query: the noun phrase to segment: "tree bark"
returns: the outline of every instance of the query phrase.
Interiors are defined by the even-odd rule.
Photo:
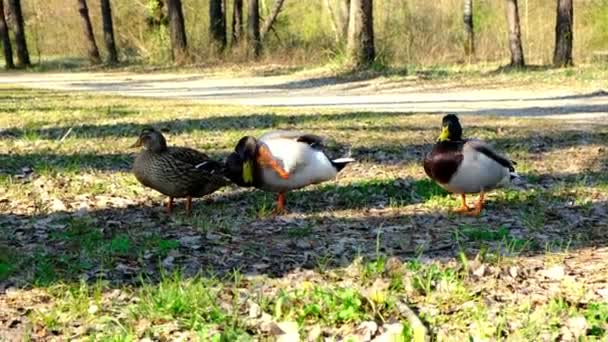
[[[275,0],[275,2],[274,6],[270,15],[266,20],[263,25],[260,33],[262,41],[266,35],[272,28],[272,26],[276,20],[276,19],[282,8],[284,1],[285,0]]]
[[[20,0],[10,0],[8,1],[10,13],[12,17],[14,25],[14,33],[16,49],[17,60],[16,67],[26,67],[31,65],[29,54],[26,41],[25,30],[24,25],[24,21],[21,8]]]
[[[349,60],[356,67],[366,66],[372,63],[375,57],[373,26],[372,0],[351,0],[347,52]]]
[[[100,0],[102,17],[103,25],[104,39],[108,55],[107,63],[114,64],[118,62],[118,55],[117,53],[114,35],[112,15],[111,6],[110,0]]]
[[[210,36],[220,50],[224,48],[226,44],[226,27],[225,10],[223,5],[224,1],[222,0],[209,0],[209,25]]]
[[[464,0],[463,19],[464,22],[465,36],[464,48],[465,56],[472,57],[475,53],[474,34],[473,11],[473,0]]]
[[[330,18],[331,25],[335,35],[335,41],[339,44],[345,41],[348,34],[348,24],[349,12],[350,0],[339,0],[337,8],[334,10],[331,3],[331,0],[325,0],[325,7],[327,8]]]
[[[259,20],[259,0],[249,0],[248,5],[248,41],[249,49],[252,55],[257,58],[261,53],[262,46],[261,42]]]
[[[173,58],[177,64],[181,64],[185,62],[188,56],[187,49],[187,44],[184,19],[181,0],[168,0],[167,4],[168,6],[168,11],[170,34]]]
[[[101,63],[101,60],[98,48],[96,43],[92,26],[89,15],[88,7],[86,1],[87,0],[78,0],[79,10],[80,15],[82,19],[85,36],[87,43],[88,57],[91,63],[96,64]]]
[[[243,0],[234,0],[233,5],[232,29],[232,40],[231,42],[233,46],[239,42],[243,36],[243,30],[244,32],[243,23]]]
[[[518,9],[518,5],[517,0],[507,0],[507,16],[509,36],[509,47],[511,55],[511,59],[510,66],[515,67],[524,67],[525,63],[523,50],[521,38],[521,33]]]
[[[336,43],[340,43],[342,40],[341,31],[338,27],[338,20],[337,16],[334,11],[331,4],[331,0],[325,0],[324,3],[329,15],[330,22],[335,35],[335,39]]]
[[[554,65],[558,67],[571,66],[573,65],[572,51],[573,45],[573,4],[572,0],[557,0],[557,15],[555,33],[555,46],[553,60]]]
[[[2,40],[3,50],[5,61],[5,69],[14,69],[15,67],[13,60],[12,50],[12,46],[9,35],[8,28],[4,12],[4,6],[3,1],[5,0],[0,0],[0,35]]]
[[[350,13],[350,0],[339,0],[338,3],[339,4],[338,9],[338,25],[340,32],[342,41],[345,41],[348,36],[349,21]]]
[[[152,9],[150,8],[146,18],[146,22],[149,29],[157,29],[163,26],[167,27],[168,19],[163,10],[164,4],[162,0],[154,0]]]

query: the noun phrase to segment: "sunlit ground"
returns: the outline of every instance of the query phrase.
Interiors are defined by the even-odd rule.
[[[82,339],[135,340],[142,338],[174,340],[178,338],[228,340],[298,335],[302,338],[397,335],[408,341],[416,331],[404,308],[410,307],[436,340],[490,339],[547,340],[587,337],[601,340],[608,338],[608,124],[571,123],[554,120],[461,116],[466,136],[487,140],[516,161],[523,183],[493,192],[480,218],[461,217],[450,212],[461,203],[427,180],[420,162],[438,134],[442,113],[433,115],[204,106],[187,102],[85,95],[4,87],[0,91],[0,339],[14,340],[26,336],[41,339]],[[129,171],[135,150],[129,149],[141,129],[149,125],[168,129],[168,143],[198,148],[221,160],[244,134],[258,135],[270,129],[298,129],[329,137],[328,150],[333,157],[350,154],[359,161],[346,167],[336,180],[287,194],[288,215],[273,219],[274,194],[228,187],[195,203],[193,217],[186,216],[181,201],[172,216],[163,212],[161,195],[140,185]]]

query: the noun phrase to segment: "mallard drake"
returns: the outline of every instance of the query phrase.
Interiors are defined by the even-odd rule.
[[[471,215],[479,215],[483,207],[486,192],[500,186],[508,184],[511,180],[517,177],[514,167],[516,163],[497,153],[493,148],[483,141],[471,139],[463,140],[462,135],[462,128],[457,115],[449,114],[443,117],[441,133],[431,152],[424,157],[424,169],[427,175],[438,183],[441,187],[450,192],[461,195],[462,207],[456,211]],[[472,211],[466,204],[466,194],[479,193],[479,197],[475,207]]]
[[[255,187],[262,190],[278,193],[277,206],[275,214],[285,212],[285,194],[289,191],[302,188],[308,185],[315,184],[334,179],[337,175],[347,164],[356,161],[351,158],[330,159],[324,151],[323,138],[313,134],[291,131],[271,131],[258,138],[247,136],[240,139],[233,152],[226,158],[226,176],[238,185],[246,187]]]
[[[191,213],[193,197],[201,197],[211,193],[230,183],[223,175],[224,167],[221,162],[210,159],[206,154],[187,147],[168,147],[165,139],[161,132],[152,128],[146,128],[141,131],[139,138],[131,147],[144,147],[135,159],[132,170],[138,181],[145,186],[156,190],[170,198],[167,204],[167,211],[171,213],[173,206],[173,199],[187,197],[186,209],[189,215]]]

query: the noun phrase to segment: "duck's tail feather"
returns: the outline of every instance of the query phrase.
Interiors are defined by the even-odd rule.
[[[355,162],[356,160],[352,158],[346,157],[342,158],[340,158],[332,160],[331,162],[338,172],[342,170],[346,165],[352,162]]]

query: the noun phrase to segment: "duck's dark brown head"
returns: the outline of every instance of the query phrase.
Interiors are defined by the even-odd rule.
[[[144,128],[141,132],[138,140],[130,148],[142,147],[148,151],[158,153],[167,150],[167,144],[165,139],[161,132],[153,128]]]
[[[443,117],[442,122],[442,130],[437,140],[438,141],[462,141],[462,127],[460,124],[458,117],[454,114],[448,114]]]
[[[236,184],[242,186],[254,186],[255,166],[255,161],[257,146],[257,139],[250,136],[246,136],[241,138],[237,144],[233,153],[228,156],[225,162],[226,166],[226,176]]]

